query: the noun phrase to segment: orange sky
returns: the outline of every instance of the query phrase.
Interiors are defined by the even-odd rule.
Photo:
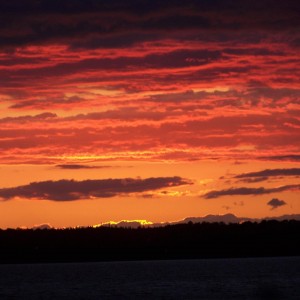
[[[299,197],[300,149],[299,19],[296,14],[295,1],[288,0],[283,3],[245,1],[239,4],[233,1],[175,1],[171,4],[153,1],[137,2],[112,1],[105,5],[100,1],[77,1],[72,6],[67,2],[25,0],[21,4],[16,1],[0,4],[1,18],[5,24],[0,30],[0,228],[24,226],[47,223],[57,227],[97,224],[111,220],[144,219],[155,222],[178,220],[186,217],[230,213],[246,217],[261,217],[300,213]]]

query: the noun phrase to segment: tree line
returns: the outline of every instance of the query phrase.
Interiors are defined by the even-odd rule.
[[[0,263],[66,262],[93,261],[130,260],[179,259],[214,258],[272,256],[296,256],[300,254],[298,245],[300,230],[300,221],[273,221],[245,222],[241,224],[207,223],[197,223],[179,224],[153,228],[148,227],[130,228],[121,228],[105,226],[97,228],[78,228],[37,230],[27,229],[12,229],[0,230]]]

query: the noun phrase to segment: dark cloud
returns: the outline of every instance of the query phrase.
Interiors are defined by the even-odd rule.
[[[125,56],[114,58],[93,58],[85,59],[75,62],[56,64],[52,66],[45,66],[33,68],[21,68],[17,70],[0,70],[0,75],[3,74],[12,76],[12,80],[16,76],[36,77],[45,76],[49,77],[59,75],[60,76],[72,74],[78,72],[91,71],[100,69],[103,70],[128,70],[146,68],[162,69],[165,68],[178,68],[201,65],[205,65],[221,58],[222,55],[220,51],[208,50],[179,50],[161,54],[152,54],[140,57],[133,57]],[[76,97],[75,99],[67,99],[67,101],[79,101]]]
[[[271,99],[275,102],[283,99],[288,97],[290,102],[298,101],[296,100],[299,99],[300,95],[300,89],[290,88],[273,88],[266,86],[251,86],[253,87],[248,87],[247,91],[245,92],[244,97],[245,98],[251,101],[254,103],[258,102],[261,99]]]
[[[284,55],[284,52],[280,51],[274,51],[269,49],[263,48],[224,48],[222,51],[224,54],[242,56],[246,55],[259,56],[269,56],[276,55],[276,56],[280,55]]]
[[[115,197],[113,196],[149,191],[169,187],[192,184],[189,180],[174,176],[175,177],[161,177],[141,179],[128,178],[118,179],[86,180],[83,181],[67,180],[34,182],[27,185],[0,189],[0,199],[7,200],[17,197],[32,199],[60,201],[70,201],[83,199],[102,198]]]
[[[259,157],[259,159],[266,160],[283,161],[300,161],[300,155],[293,154],[291,155],[284,155],[268,156],[263,156]]]
[[[291,0],[281,1],[263,0],[254,2],[249,0],[240,1],[228,0],[189,0],[185,1],[131,0],[126,1],[120,0],[103,1],[95,0],[39,0],[11,0],[0,2],[0,45],[13,47],[34,44],[57,42],[72,44],[83,47],[91,47],[90,41],[97,42],[96,47],[122,47],[127,46],[143,39],[152,39],[156,35],[176,34],[188,38],[187,32],[209,30],[213,33],[216,29],[221,33],[225,31],[262,30],[272,30],[280,32],[296,28],[300,25],[297,11],[299,7],[297,1]],[[132,32],[132,39],[125,38]]]
[[[69,117],[62,119],[63,121],[84,120],[99,120],[110,119],[121,120],[129,122],[133,120],[145,120],[143,119],[152,120],[156,120],[156,121],[164,119],[168,117],[182,115],[182,112],[175,111],[157,111],[152,108],[150,110],[145,108],[142,111],[140,108],[130,107],[121,107],[120,109],[110,110],[103,112],[96,112],[85,114],[80,114],[75,116]]]
[[[290,103],[294,103],[300,96],[300,89],[284,88],[278,89],[272,88],[262,84],[261,82],[256,82],[250,81],[248,86],[243,90],[239,91],[234,89],[223,91],[205,92],[207,91],[194,92],[193,90],[189,90],[179,93],[168,93],[151,95],[147,101],[158,102],[164,101],[165,102],[184,102],[194,100],[212,99],[218,100],[213,104],[220,106],[233,106],[238,107],[247,104],[255,105],[259,104],[262,105],[265,99],[270,99],[272,102],[272,106],[276,106],[276,102],[285,98],[285,104]],[[235,68],[219,69],[218,67],[210,69],[206,69],[205,72],[201,78],[210,76],[210,72],[216,79],[221,74],[227,73],[231,73],[231,77],[233,72],[238,73],[239,70]],[[288,113],[294,116],[299,116],[299,111],[291,110]],[[187,58],[187,61],[195,63],[198,61],[191,57],[192,58]],[[217,68],[219,70],[219,75],[215,72]],[[215,60],[218,60],[215,55]],[[242,49],[235,49],[238,51]],[[201,62],[204,63],[205,59]],[[198,73],[203,71],[199,70]]]
[[[88,121],[111,120],[120,120],[128,122],[132,122],[134,120],[148,120],[159,121],[168,118],[176,116],[181,116],[182,112],[175,109],[170,109],[163,111],[158,111],[152,108],[148,110],[146,107],[142,108],[132,107],[123,107],[113,110],[109,110],[101,112],[95,112],[83,114],[79,114],[72,116],[60,117],[56,114],[52,113],[44,113],[33,116],[29,115],[14,117],[8,117],[0,119],[0,123],[24,123],[31,122],[29,123],[45,121],[49,123],[53,123],[75,121],[83,121],[90,120]],[[34,104],[32,103],[18,102],[18,108],[24,107],[28,105]],[[41,106],[46,104],[41,101]],[[38,107],[40,107],[38,103],[34,103]],[[14,108],[17,108],[17,105],[14,105]],[[199,116],[199,113],[196,114]]]
[[[55,166],[57,167],[55,168],[64,169],[74,170],[83,169],[98,169],[105,168],[109,168],[112,166],[93,166],[89,165],[73,164],[60,164]]]
[[[282,192],[290,190],[298,190],[300,189],[300,185],[284,185],[286,186],[282,186],[274,188],[266,188],[262,187],[256,188],[251,188],[243,187],[233,188],[222,190],[214,190],[209,192],[202,196],[206,199],[211,199],[218,198],[224,196],[246,195],[260,195],[273,193],[278,192]]]
[[[268,177],[277,176],[299,176],[300,174],[300,168],[290,168],[288,169],[268,169],[256,172],[245,173],[235,176],[235,178],[243,178],[260,177],[264,177],[266,180]]]
[[[238,181],[240,182],[251,183],[255,183],[265,181],[269,179],[269,177],[262,176],[262,177],[247,178],[243,178]]]
[[[199,92],[195,92],[192,90],[188,90],[184,92],[174,93],[166,93],[151,95],[149,97],[146,101],[151,102],[156,102],[160,103],[163,101],[164,103],[168,102],[173,103],[181,102],[185,102],[193,100],[201,100],[208,97],[208,96],[212,94],[204,91]]]
[[[14,117],[8,117],[0,119],[0,123],[20,123],[44,121],[46,120],[53,119],[57,118],[57,115],[53,113],[47,112],[32,116],[30,115]]]
[[[278,207],[283,206],[287,204],[285,201],[277,199],[278,198],[274,198],[270,200],[267,204],[267,205],[271,206],[271,209],[276,209]]]
[[[49,99],[39,98],[41,99],[27,100],[18,100],[18,102],[10,106],[9,108],[17,109],[30,108],[28,107],[42,108],[47,109],[49,106]],[[59,105],[70,105],[83,102],[86,100],[77,96],[67,97],[63,96],[61,97],[53,97],[51,98],[51,102],[54,106],[55,104]],[[32,72],[35,74],[35,71]]]

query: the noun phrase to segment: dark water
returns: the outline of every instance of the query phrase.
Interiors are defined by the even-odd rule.
[[[156,261],[117,262],[40,264],[0,265],[0,299],[139,299],[265,299],[300,299],[300,257],[289,257],[285,258],[263,258],[227,259]]]

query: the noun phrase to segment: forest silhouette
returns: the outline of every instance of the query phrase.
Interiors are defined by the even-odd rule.
[[[300,251],[298,245],[300,229],[300,221],[292,220],[278,221],[270,220],[259,222],[245,222],[241,224],[209,223],[194,223],[171,225],[153,228],[148,227],[130,228],[119,228],[110,226],[79,228],[57,229],[12,229],[0,230],[0,263],[66,262],[93,261],[128,260],[184,259],[242,257],[287,256],[298,256]]]

